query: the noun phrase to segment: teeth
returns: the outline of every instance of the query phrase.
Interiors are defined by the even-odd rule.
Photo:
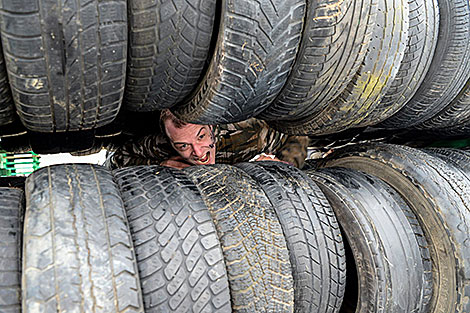
[[[209,151],[203,158],[198,160],[201,164],[205,164],[209,162]]]

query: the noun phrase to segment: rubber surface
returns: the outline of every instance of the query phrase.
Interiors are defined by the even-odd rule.
[[[381,144],[369,144],[350,147],[336,152],[323,162],[324,166],[347,167],[363,171],[380,178],[393,187],[405,200],[417,217],[428,243],[433,265],[433,280],[434,292],[430,307],[431,312],[445,313],[470,311],[470,303],[466,301],[465,295],[470,293],[469,267],[470,263],[470,249],[469,245],[470,223],[470,184],[466,176],[456,168],[440,159],[416,149],[402,146]]]
[[[279,95],[271,105],[258,116],[268,121],[299,119],[320,110],[343,91],[357,71],[365,56],[370,40],[376,17],[377,5],[377,0],[314,1],[308,0],[306,17],[301,43],[294,66],[284,87]]]
[[[396,313],[427,312],[432,290],[431,265],[427,246],[422,247],[422,232],[419,228],[416,233],[404,211],[407,206],[396,192],[378,179],[360,172],[343,168],[336,168],[306,172],[318,184],[329,200],[338,218],[353,253],[357,272],[359,297],[351,300],[356,301],[355,312],[385,312]]]
[[[124,103],[129,110],[140,111],[151,111],[171,107],[185,98],[197,85],[204,74],[204,66],[209,54],[216,10],[216,0],[199,0],[195,1],[183,0],[131,0],[129,4],[129,60]]]
[[[399,69],[390,87],[374,110],[368,114],[365,120],[367,124],[372,123],[376,124],[379,121],[383,121],[397,112],[407,103],[416,92],[423,81],[430,66],[437,42],[439,23],[439,12],[437,0],[409,0],[409,28],[407,44]],[[400,125],[395,126],[400,127]]]
[[[16,188],[12,188],[0,187],[0,267],[0,312],[5,313],[21,313],[21,254],[24,207],[24,194],[23,190]]]
[[[3,53],[3,50],[0,46],[0,126],[6,125],[12,123],[16,117],[14,104],[8,80]]]
[[[286,80],[294,62],[300,41],[305,13],[305,0],[274,0],[270,1],[256,0],[226,0],[221,3],[221,18],[216,46],[206,75],[191,98],[187,102],[174,107],[176,115],[185,121],[204,124],[215,124],[228,123],[240,121],[256,115],[265,109],[274,99],[278,95]]]
[[[91,129],[110,123],[117,115],[124,93],[127,51],[127,24],[126,1],[122,0],[99,1],[95,0],[80,1],[76,0],[65,1],[51,0],[22,0],[14,2],[6,1],[0,2],[0,28],[6,64],[17,112],[25,126],[30,130],[40,132],[47,132]]]
[[[197,166],[189,167],[184,170],[198,187],[215,223],[218,235],[221,243],[228,275],[232,301],[232,309],[236,312],[294,312],[294,293],[292,271],[285,239],[278,219],[271,205],[261,189],[251,178],[240,169],[227,165],[217,164],[213,166]]]
[[[230,294],[227,274],[220,244],[214,224],[198,190],[182,171],[160,166],[139,166],[126,168],[113,172],[121,191],[127,214],[134,243],[142,287],[144,303],[146,312],[231,312]]]
[[[22,291],[22,307],[25,312],[144,312],[138,272],[131,238],[123,203],[117,186],[113,181],[111,173],[100,166],[85,164],[70,164],[47,167],[37,170],[26,179],[26,209],[24,227],[24,233]]]
[[[427,130],[431,136],[437,136],[442,138],[463,137],[470,135],[470,78],[469,80],[456,98],[452,102],[448,104],[447,109],[433,119],[434,123],[432,128]]]
[[[277,129],[288,134],[323,135],[343,131],[349,128],[364,126],[378,121],[365,122],[365,118],[372,112],[390,87],[397,72],[405,51],[408,34],[409,23],[408,16],[408,2],[404,0],[379,0],[376,18],[374,22],[371,39],[363,62],[347,87],[338,97],[328,103],[320,110],[314,111],[300,119],[295,121],[276,121],[271,124]]]
[[[470,152],[465,150],[450,148],[427,148],[422,150],[433,155],[440,158],[446,162],[451,164],[456,167],[460,170],[470,179]]]
[[[346,274],[344,249],[339,227],[333,212],[327,200],[316,184],[306,175],[295,168],[279,162],[269,161],[251,163],[241,163],[236,165],[258,182],[273,206],[280,221],[286,240],[292,266],[294,281],[294,296],[295,312],[339,312],[344,292]]]
[[[427,129],[444,126],[440,117],[447,106],[458,94],[464,86],[470,75],[470,3],[461,0],[443,1],[437,1],[440,14],[438,40],[432,62],[423,82],[411,100],[396,114],[387,122],[402,128],[415,126],[420,129]],[[451,116],[452,109],[448,112]]]

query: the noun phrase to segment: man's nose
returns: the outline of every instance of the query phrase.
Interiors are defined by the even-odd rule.
[[[202,146],[203,145],[195,144],[194,143],[193,148],[194,154],[198,157],[202,157],[204,154],[204,150]]]

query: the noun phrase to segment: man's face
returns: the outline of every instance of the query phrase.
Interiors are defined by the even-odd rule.
[[[173,147],[178,153],[182,157],[192,164],[197,165],[215,164],[215,151],[216,153],[214,138],[212,133],[211,126],[207,125],[188,124],[183,126],[182,128],[176,128],[170,119],[164,122],[166,132],[170,140]]]

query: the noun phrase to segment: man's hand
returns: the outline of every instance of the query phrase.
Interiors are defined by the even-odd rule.
[[[174,156],[160,163],[160,165],[174,168],[178,169],[182,169],[190,166],[194,164],[192,164],[188,163],[185,159],[180,156]]]

